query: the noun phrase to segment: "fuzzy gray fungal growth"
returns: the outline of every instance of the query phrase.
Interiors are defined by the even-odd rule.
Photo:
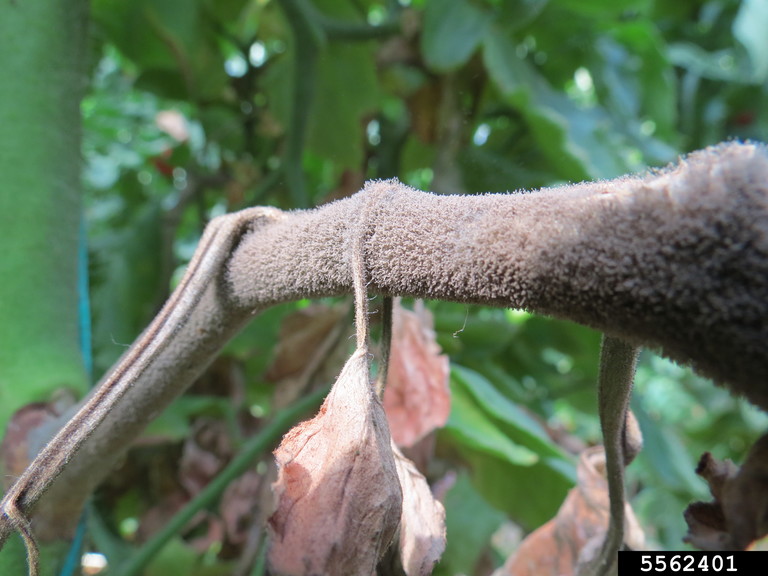
[[[72,527],[85,498],[145,426],[202,372],[222,346],[256,313],[273,304],[299,299],[352,293],[352,254],[360,247],[369,291],[521,308],[582,323],[635,345],[657,348],[768,410],[768,221],[768,150],[764,145],[732,143],[697,152],[667,170],[642,176],[511,194],[472,196],[439,196],[415,191],[395,181],[372,182],[359,194],[312,211],[286,213],[260,208],[214,219],[194,259],[210,263],[190,275],[192,289],[174,294],[171,304],[129,350],[93,396],[95,403],[85,402],[44,456],[31,464],[4,499],[6,515],[0,518],[0,547],[13,528],[8,511],[21,522],[42,495],[35,526]]]
[[[637,345],[651,347],[746,396],[752,402],[768,410],[768,358],[764,352],[768,336],[768,151],[764,145],[733,143],[691,154],[676,166],[643,176],[545,189],[529,193],[470,196],[440,196],[416,191],[395,181],[370,182],[360,194],[313,210],[288,214],[286,218],[257,229],[244,238],[229,263],[227,279],[233,299],[245,309],[299,298],[347,293],[351,290],[350,264],[351,244],[360,214],[365,211],[365,259],[371,291],[520,308],[585,324]]]

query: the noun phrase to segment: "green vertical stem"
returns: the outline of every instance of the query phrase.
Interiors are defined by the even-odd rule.
[[[311,6],[304,0],[281,0],[280,5],[293,31],[295,50],[295,58],[293,72],[293,88],[290,126],[287,134],[283,173],[285,176],[293,207],[308,207],[308,198],[304,179],[302,159],[314,93],[317,68],[317,57],[325,42],[325,36],[320,26],[313,18]]]
[[[86,84],[87,4],[84,0],[61,0],[54,2],[10,0],[0,3],[0,71],[4,79],[0,84],[0,243],[3,248],[0,266],[0,430],[20,406],[35,400],[47,400],[53,390],[64,387],[83,393],[87,383],[78,342],[78,236],[81,201],[79,185],[81,128],[80,101]]]
[[[17,409],[31,402],[48,400],[56,389],[67,388],[79,395],[87,389],[87,379],[79,346],[78,271],[78,240],[81,212],[80,177],[80,150],[81,136],[80,103],[86,84],[88,3],[84,0],[59,0],[55,2],[8,0],[0,3],[0,143],[0,313],[0,433],[4,433],[8,420]],[[51,543],[42,547],[43,574],[50,574],[67,548],[60,540],[77,521],[74,517],[71,526],[56,526],[45,532]],[[19,546],[10,546],[0,554],[0,574],[6,576],[27,575]]]

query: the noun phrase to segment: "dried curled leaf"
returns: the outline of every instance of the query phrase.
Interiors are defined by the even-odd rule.
[[[593,447],[582,452],[577,470],[578,484],[572,489],[555,517],[526,538],[513,556],[509,558],[502,569],[497,572],[495,576],[570,576],[579,573],[579,568],[594,560],[599,553],[609,522],[609,502],[605,469],[605,455],[602,447]],[[644,535],[630,507],[626,504],[625,542],[633,549],[641,549],[644,544]]]
[[[403,507],[400,528],[400,539],[399,543],[401,563],[407,576],[428,576],[444,551],[446,542],[445,511],[443,505],[434,497],[425,477],[417,470],[413,462],[406,458],[393,442],[392,448],[403,493]]]
[[[727,529],[725,517],[719,502],[694,502],[688,506],[684,512],[684,518],[688,527],[688,531],[685,537],[684,541],[701,550],[710,551],[718,551],[728,549],[730,542],[730,537]]]
[[[751,448],[737,476],[725,485],[723,496],[723,508],[731,535],[734,548],[738,550],[746,549],[755,541],[768,535],[768,435],[763,435]]]
[[[706,452],[700,460],[696,472],[707,481],[714,501],[693,503],[685,510],[685,519],[688,525],[688,532],[684,540],[701,549],[711,551],[746,549],[768,534],[768,435],[764,435],[752,447],[743,465],[739,468],[729,461],[718,461]]]
[[[721,461],[714,458],[710,453],[706,452],[700,458],[695,472],[707,482],[714,502],[695,502],[689,505],[684,512],[684,517],[689,530],[683,540],[699,549],[709,551],[717,551],[729,548],[731,540],[721,502],[723,492],[725,487],[738,473],[738,468],[729,460]]]
[[[399,446],[410,447],[436,428],[444,426],[450,413],[449,364],[447,356],[443,355],[435,339],[431,315],[423,306],[415,311],[404,309],[397,300],[393,310],[393,333],[388,375],[383,402],[394,441]]]
[[[287,434],[275,452],[279,471],[273,489],[276,499],[276,512],[268,519],[272,538],[269,560],[273,573],[292,576],[317,575],[371,576],[380,557],[390,544],[399,525],[402,506],[402,493],[396,470],[386,418],[368,379],[367,351],[360,349],[348,360],[335,384],[315,418],[298,425]]]

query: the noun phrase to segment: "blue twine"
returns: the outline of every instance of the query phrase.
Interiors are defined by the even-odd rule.
[[[84,216],[81,216],[80,223],[78,257],[78,294],[80,347],[84,365],[88,379],[92,384],[93,376],[92,338],[91,327],[91,311],[89,287],[88,260],[88,244],[87,233]]]
[[[79,343],[84,366],[89,383],[93,381],[93,367],[91,323],[91,312],[89,290],[87,233],[84,216],[81,212],[79,235],[78,260],[78,293],[79,327]],[[87,526],[87,508],[82,511],[74,536],[63,565],[58,576],[75,576],[81,572],[82,551],[84,544]]]

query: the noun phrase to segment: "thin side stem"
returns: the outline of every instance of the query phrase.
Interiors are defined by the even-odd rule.
[[[608,574],[617,561],[617,554],[623,545],[625,514],[624,464],[625,460],[624,437],[629,401],[631,394],[639,351],[637,347],[609,335],[603,335],[599,375],[599,412],[604,441],[610,510],[609,526],[600,557],[597,573],[601,576]]]
[[[390,295],[383,297],[382,310],[381,359],[380,357],[379,370],[376,383],[376,392],[379,398],[383,398],[384,391],[386,386],[388,374],[392,340],[393,326],[393,299]]]

